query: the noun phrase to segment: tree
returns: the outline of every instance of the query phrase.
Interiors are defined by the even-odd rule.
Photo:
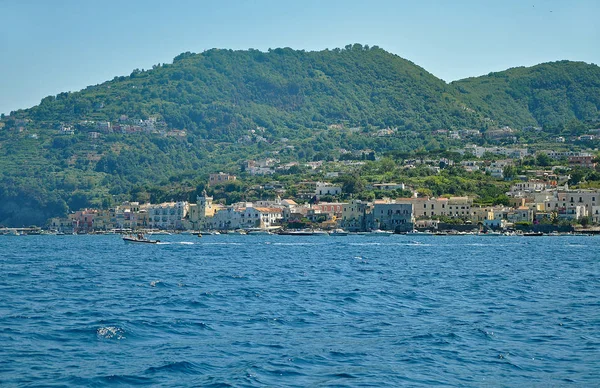
[[[515,177],[516,175],[516,168],[512,165],[506,165],[503,170],[503,174],[506,179],[511,179]]]
[[[510,198],[504,194],[500,194],[502,195],[498,195],[494,200],[493,204],[496,205],[502,205],[506,206],[510,205]]]
[[[591,219],[588,217],[584,217],[580,220],[580,224],[585,228],[589,226],[591,222]]]
[[[552,164],[552,160],[546,153],[542,152],[538,152],[536,155],[535,159],[536,165],[544,167],[549,166]]]
[[[584,171],[580,168],[576,168],[571,171],[570,175],[569,184],[574,185],[575,185],[583,181],[586,175]]]
[[[357,173],[352,175],[347,175],[339,178],[338,180],[342,185],[342,191],[346,194],[357,194],[364,190],[365,183],[361,177]]]

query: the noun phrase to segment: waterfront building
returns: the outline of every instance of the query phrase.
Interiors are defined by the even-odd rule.
[[[373,206],[373,210],[368,221],[369,229],[379,229],[400,232],[406,232],[412,230],[414,225],[413,209],[413,205],[408,203],[394,203],[396,202],[380,203],[376,202]]]
[[[154,205],[148,205],[148,222],[150,227],[153,228],[164,229],[169,230],[182,229],[184,225],[184,219],[187,215],[189,208],[189,203],[182,201],[178,202],[170,202]]]

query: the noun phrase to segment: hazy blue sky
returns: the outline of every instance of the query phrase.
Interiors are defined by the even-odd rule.
[[[449,81],[519,66],[564,59],[600,64],[600,0],[548,0],[544,1],[510,0],[422,0],[416,1],[388,0],[304,0],[300,1],[270,0],[240,1],[114,0],[0,0],[0,114],[36,105],[43,97],[65,91],[73,91],[111,79],[117,75],[129,75],[134,68],[149,68],[154,64],[171,62],[173,57],[184,51],[201,52],[209,48],[260,49],[283,47],[310,50],[339,47],[354,43],[376,45],[414,62],[440,78]]]

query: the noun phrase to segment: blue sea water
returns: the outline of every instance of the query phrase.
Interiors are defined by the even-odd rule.
[[[356,236],[339,237],[257,236],[159,236],[164,245],[125,244],[118,236],[38,236],[0,237],[0,386],[96,386],[117,385],[246,387],[271,386],[600,386],[600,237]]]

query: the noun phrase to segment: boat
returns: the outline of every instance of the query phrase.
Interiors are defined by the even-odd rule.
[[[542,232],[525,232],[527,233],[523,233],[522,236],[542,236],[545,234]]]
[[[310,229],[303,229],[301,230],[293,230],[281,231],[280,230],[279,235],[303,236],[310,236],[327,234],[326,232],[322,231],[317,231]]]
[[[484,232],[478,232],[477,235],[480,236],[501,236],[502,234],[501,232],[497,231],[488,231]]]
[[[248,229],[250,230],[246,230],[246,234],[249,235],[269,235],[273,234],[269,231],[265,229]]]
[[[138,233],[137,235],[131,235],[123,236],[123,241],[127,243],[139,243],[152,244],[156,244],[160,242],[159,240],[151,240],[145,237],[142,233]]]
[[[367,233],[367,235],[372,236],[390,236],[394,233],[391,231],[387,231],[379,229],[374,229],[376,230],[371,230],[371,231]]]
[[[147,234],[152,235],[171,235],[171,233],[167,231],[161,230],[151,230],[147,232]]]
[[[330,236],[347,236],[348,234],[348,232],[342,229],[336,229],[330,232],[329,233]]]
[[[280,235],[288,235],[299,236],[303,235],[305,236],[312,235],[312,231],[298,230],[281,230],[277,233]]]
[[[217,231],[209,230],[203,230],[205,231],[201,231],[198,233],[198,237],[202,237],[204,234],[204,236],[209,235],[220,235],[221,233]]]

